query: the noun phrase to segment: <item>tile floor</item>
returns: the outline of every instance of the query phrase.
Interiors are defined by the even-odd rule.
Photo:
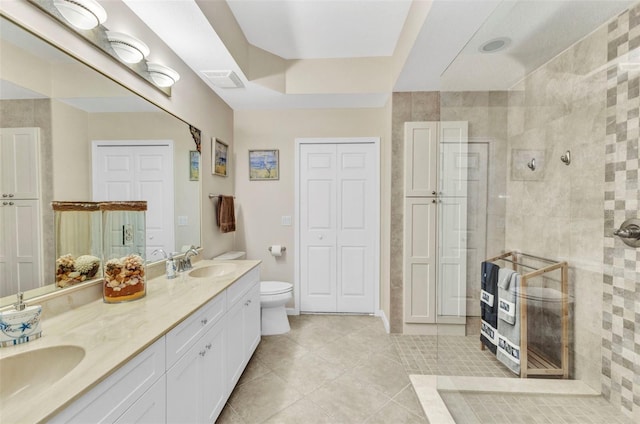
[[[480,351],[477,335],[464,337],[448,336],[415,336],[386,334],[381,319],[370,316],[302,315],[290,316],[291,332],[285,335],[264,337],[218,420],[218,424],[294,423],[299,424],[329,423],[338,424],[373,423],[398,424],[428,423],[410,382],[408,374],[430,374],[468,376],[514,377],[489,351]],[[624,416],[602,398],[489,394],[440,392],[457,422],[461,424],[544,423],[627,423]],[[492,403],[509,404],[515,414],[507,416],[484,406]],[[560,402],[555,408],[538,407],[550,402]],[[588,416],[591,421],[572,420],[572,413],[577,417]],[[598,421],[600,417],[614,418],[610,420]],[[580,408],[586,414],[577,415]],[[590,413],[585,404],[594,409]]]
[[[299,315],[290,317],[291,332],[285,335],[264,337],[217,422],[221,424],[296,423],[306,424],[321,423],[386,423],[428,423],[413,389],[392,336],[386,334],[380,318],[368,316]]]

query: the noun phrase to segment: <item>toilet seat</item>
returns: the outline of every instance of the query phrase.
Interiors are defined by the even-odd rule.
[[[293,290],[293,285],[289,283],[278,281],[261,281],[260,284],[260,295],[271,295],[284,294],[289,292]]]

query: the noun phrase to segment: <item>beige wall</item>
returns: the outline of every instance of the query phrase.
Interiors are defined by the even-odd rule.
[[[55,100],[52,102],[52,117],[53,153],[52,157],[53,177],[53,200],[60,201],[86,201],[92,199],[91,164],[91,147],[88,136],[88,113]]]
[[[263,260],[261,279],[294,282],[295,247],[294,226],[281,226],[281,216],[290,215],[294,221],[295,175],[295,139],[306,137],[381,137],[381,152],[387,151],[389,147],[389,108],[376,109],[337,109],[236,111],[234,127],[235,141],[231,167],[236,176],[236,201],[238,205],[238,227],[236,245],[238,249],[245,250],[249,258]],[[280,161],[280,179],[276,181],[249,181],[248,154],[249,149],[279,149]],[[270,257],[267,247],[273,244],[281,244],[287,247],[286,255],[278,258]],[[388,156],[381,154],[383,172],[388,173]],[[381,285],[383,294],[388,284],[388,278],[381,272]],[[388,222],[388,208],[382,207],[381,222]],[[388,257],[382,257],[381,264],[388,264]],[[385,240],[385,235],[381,235],[381,240]],[[387,249],[381,248],[383,254]],[[382,175],[383,187],[385,179]]]

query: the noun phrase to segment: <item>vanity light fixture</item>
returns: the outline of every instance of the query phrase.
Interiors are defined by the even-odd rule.
[[[63,17],[72,25],[77,28],[84,30],[90,30],[105,22],[107,18],[106,10],[95,0],[54,0],[53,4]]]
[[[150,53],[150,49],[146,44],[134,37],[123,33],[111,31],[106,31],[107,38],[111,45],[111,46],[121,60],[126,63],[131,64],[138,63]]]
[[[180,79],[180,75],[174,70],[166,66],[157,63],[149,62],[148,61],[147,66],[149,74],[154,83],[160,87],[171,87],[176,82]]]

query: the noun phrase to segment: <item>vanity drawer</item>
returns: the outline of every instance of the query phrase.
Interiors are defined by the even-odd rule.
[[[165,338],[163,337],[131,360],[69,406],[48,422],[51,423],[102,423],[113,422],[127,410],[159,379],[164,375],[165,351]]]
[[[226,293],[222,292],[213,299],[176,327],[166,334],[166,369],[168,370],[183,354],[187,352],[194,343],[226,313]]]
[[[257,282],[258,282],[260,277],[259,266],[250,271],[226,289],[227,297],[227,309],[228,309],[243,297],[246,292]]]

